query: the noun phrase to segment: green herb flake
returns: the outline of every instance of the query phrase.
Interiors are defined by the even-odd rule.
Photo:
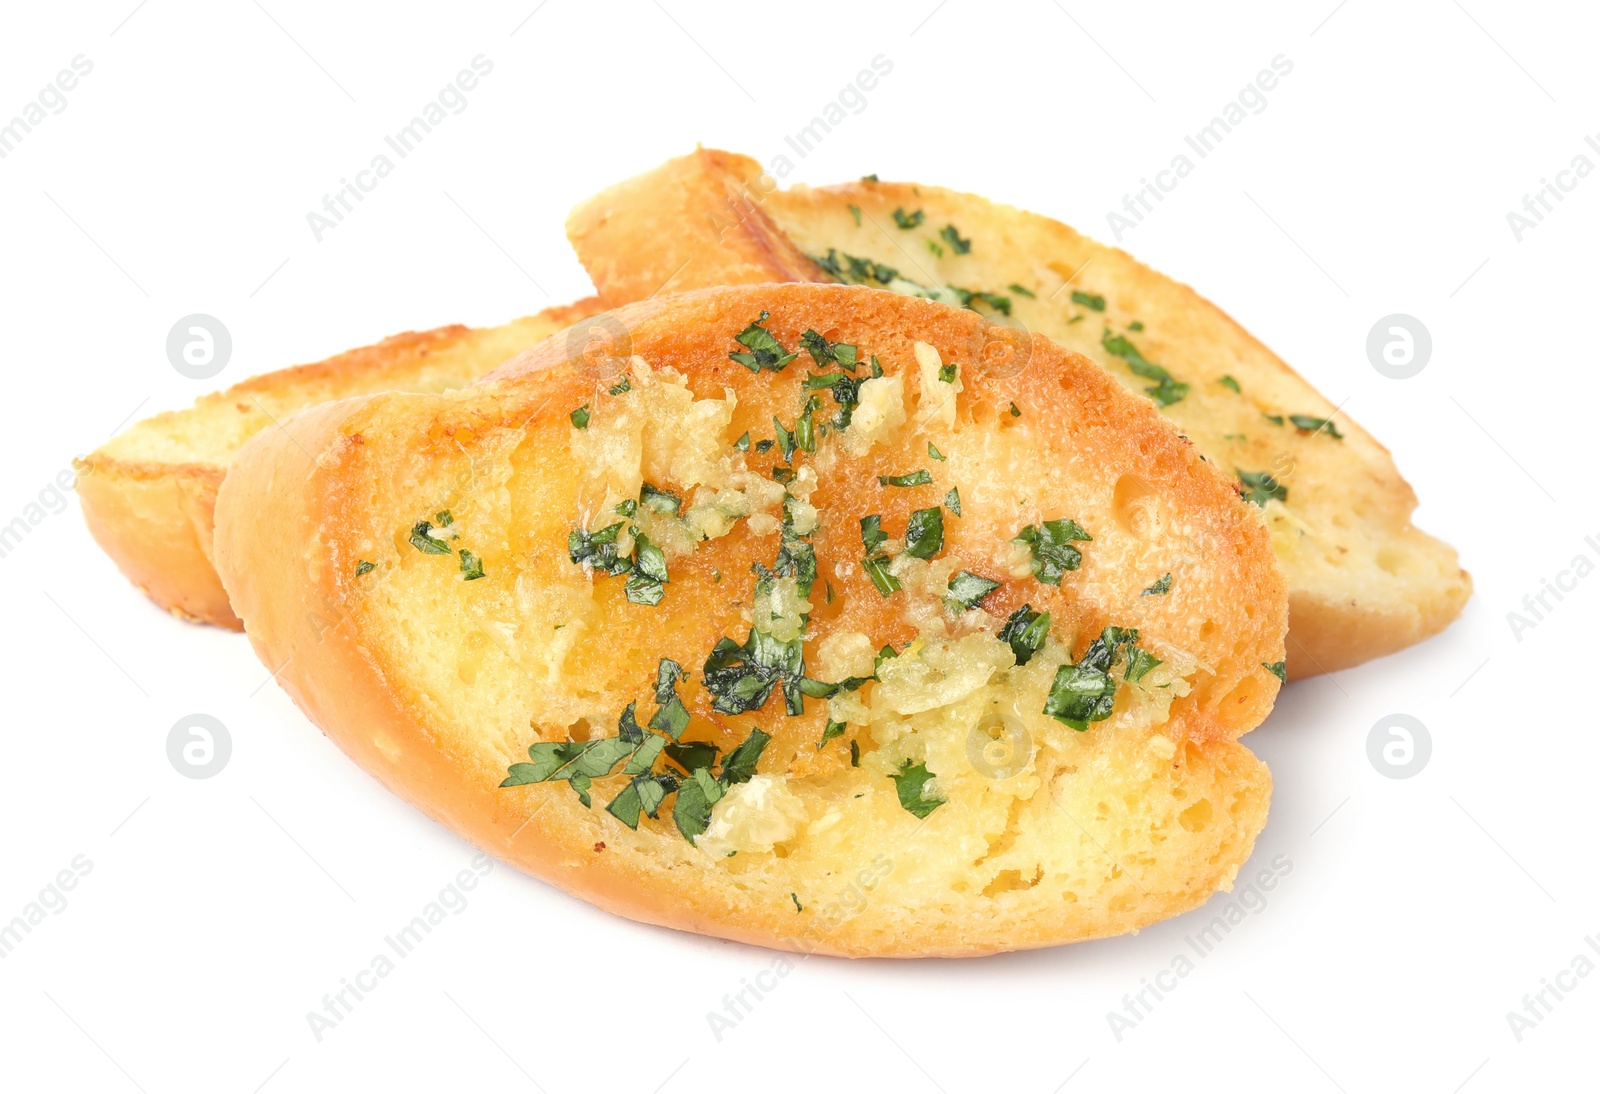
[[[682,499],[671,493],[660,489],[647,482],[642,484],[639,504],[660,513],[676,516],[680,513]]]
[[[1237,380],[1230,375],[1224,375],[1216,381],[1236,393],[1241,393],[1241,388]]]
[[[846,732],[847,726],[844,722],[829,720],[825,727],[823,735],[816,747],[818,751],[822,750],[830,741],[842,736]]]
[[[1282,682],[1286,683],[1286,661],[1279,661],[1272,663],[1267,663],[1263,662],[1261,665],[1278,678]]]
[[[1071,294],[1071,302],[1098,312],[1104,312],[1106,308],[1106,300],[1103,295],[1091,294],[1074,289]]]
[[[637,500],[629,498],[619,503],[614,507],[613,512],[631,518],[637,515],[639,504]]]
[[[852,739],[850,743],[850,760],[852,768],[859,768],[861,754],[858,740]]]
[[[1128,330],[1135,332],[1141,332],[1146,328],[1142,321],[1135,320],[1128,325]]]
[[[1020,418],[1022,412],[1015,402],[1010,402],[1009,411],[1012,417],[1016,418]]]
[[[861,537],[866,554],[872,555],[880,545],[888,539],[888,535],[881,530],[881,515],[873,514],[860,519]]]
[[[808,329],[801,334],[801,346],[807,350],[819,368],[826,369],[835,363],[852,373],[859,362],[857,346],[845,343],[831,343],[814,329]]]
[[[1344,440],[1343,435],[1339,433],[1332,419],[1315,417],[1295,414],[1289,416],[1289,420],[1298,431],[1316,433],[1325,433],[1333,439],[1338,440]]]
[[[375,564],[369,561],[363,560],[359,560],[355,569],[356,576],[363,576],[375,569]]]
[[[568,542],[569,558],[573,563],[613,576],[629,572],[633,565],[626,557],[619,557],[616,546],[617,539],[625,522],[617,522],[604,528],[591,532],[575,528],[569,535]],[[429,553],[449,553],[447,549],[442,552]]]
[[[910,515],[906,536],[906,553],[916,558],[929,559],[942,550],[944,543],[943,510],[936,506],[931,508],[916,510]]]
[[[1136,647],[1129,648],[1127,664],[1124,674],[1124,679],[1133,682],[1137,682],[1163,662],[1152,654]]]
[[[1051,617],[1049,612],[1039,612],[1032,609],[1030,605],[1025,604],[1010,615],[1000,630],[997,637],[1010,645],[1018,666],[1026,665],[1035,653],[1041,648],[1049,633]]]
[[[609,394],[613,396],[619,396],[631,391],[631,379],[625,375],[620,383],[614,386],[609,389]]]
[[[1059,586],[1063,573],[1077,569],[1082,559],[1081,551],[1070,544],[1074,542],[1091,542],[1093,537],[1072,519],[1062,519],[1044,522],[1042,526],[1029,526],[1021,530],[1013,540],[1029,547],[1032,555],[1031,568],[1036,578],[1043,583]]]
[[[746,430],[735,443],[734,447],[742,452],[747,452],[750,447],[750,434]]]
[[[901,230],[911,230],[921,225],[925,218],[924,212],[919,208],[908,215],[902,207],[897,207],[892,214],[895,223]]]
[[[1036,293],[1017,283],[1012,283],[1006,287],[1010,292],[1027,297],[1031,299],[1036,298]]]
[[[954,515],[958,517],[962,515],[961,505],[961,501],[958,487],[952,487],[945,495],[943,503]]]
[[[737,352],[729,355],[731,359],[751,370],[758,373],[764,369],[775,372],[782,371],[796,355],[785,352],[784,348],[773,335],[761,326],[769,317],[769,313],[763,309],[757,319],[735,336],[735,341],[746,348],[747,352]]]
[[[865,182],[876,183],[880,181],[879,176],[875,173],[861,176],[861,181]]]
[[[460,564],[459,568],[465,582],[486,577],[481,558],[470,551],[463,549],[458,552]]]
[[[901,582],[889,572],[889,558],[879,555],[867,558],[863,562],[863,567],[881,595],[887,597],[902,588]]]
[[[1138,632],[1132,629],[1106,627],[1076,664],[1060,666],[1047,696],[1043,712],[1080,732],[1087,731],[1088,723],[1108,718],[1113,710],[1116,682],[1109,672],[1118,656],[1138,640]]]
[[[945,599],[948,606],[955,610],[969,610],[979,607],[984,598],[1002,586],[1000,582],[964,570],[959,572],[950,579],[947,586],[948,594]]]
[[[885,476],[881,475],[877,478],[881,486],[906,487],[913,487],[931,484],[932,480],[930,472],[926,469],[920,469],[914,472],[900,475]]]
[[[927,446],[929,457],[937,461],[946,461],[946,456],[930,441]]]
[[[1157,381],[1155,385],[1144,389],[1157,405],[1164,408],[1183,399],[1189,391],[1189,385],[1176,380],[1161,366],[1148,361],[1126,336],[1114,333],[1107,327],[1102,333],[1102,347],[1109,353],[1122,359],[1133,373],[1142,378]]]
[[[945,241],[955,254],[968,254],[971,250],[971,239],[962,239],[954,225],[946,225],[939,233],[941,239]]]
[[[586,429],[591,419],[591,415],[588,404],[584,404],[570,413],[569,417],[574,427],[581,429]]]
[[[956,363],[952,362],[941,365],[938,375],[940,381],[946,383],[953,383],[956,378],[958,369]]]
[[[795,907],[796,913],[798,914],[803,912],[804,908],[797,895],[793,891],[789,895]]]
[[[1280,427],[1285,424],[1285,419],[1283,415],[1279,414],[1270,414],[1262,411],[1262,417],[1266,420]]]
[[[412,528],[409,537],[409,542],[422,553],[434,555],[448,555],[452,553],[451,549],[438,538],[433,536],[434,526],[429,522],[425,520],[417,522]]]
[[[1173,577],[1170,572],[1165,574],[1153,584],[1142,591],[1141,596],[1164,595],[1169,593],[1172,586]]]
[[[920,819],[924,819],[948,799],[940,797],[925,797],[926,784],[934,777],[925,764],[914,764],[908,759],[898,773],[890,776],[895,781],[899,802],[905,810]]]
[[[854,219],[856,226],[860,227],[862,214],[860,207],[853,203],[849,203],[848,208]]]
[[[1270,472],[1249,472],[1236,469],[1236,474],[1242,486],[1241,493],[1246,500],[1264,508],[1269,500],[1287,501],[1288,491],[1286,487],[1279,483]]]

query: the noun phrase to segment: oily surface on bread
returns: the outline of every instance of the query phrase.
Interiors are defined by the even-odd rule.
[[[1031,354],[1048,368],[1008,370],[974,313],[866,288],[787,284],[666,297],[617,311],[609,341],[576,359],[554,338],[470,388],[437,396],[387,394],[314,408],[247,444],[217,503],[217,566],[258,653],[315,723],[386,785],[485,849],[602,907],[637,919],[782,948],[852,955],[978,954],[1123,933],[1196,906],[1235,877],[1265,819],[1271,781],[1237,737],[1264,718],[1280,683],[1264,663],[1281,662],[1287,601],[1260,516],[1150,409],[1085,360],[1036,337],[1002,335],[1000,350]],[[663,657],[688,672],[673,688],[690,716],[679,740],[716,746],[723,761],[758,728],[770,737],[751,773],[728,784],[697,844],[680,833],[673,797],[632,829],[611,812],[630,780],[597,775],[584,793],[555,781],[501,787],[541,742],[598,741],[657,715]],[[754,631],[798,643],[807,680],[850,683],[831,698],[801,697],[792,715],[779,688],[752,710],[719,710],[706,663],[721,638],[744,644]],[[1117,658],[1114,707],[1076,729],[1042,712],[1054,679],[1110,627],[1137,628],[1136,646],[1161,663],[1138,678]],[[663,548],[668,578],[654,604],[631,601],[628,576],[574,563],[585,535],[616,525]],[[1017,532],[1070,518],[1081,525],[1081,564],[1041,581]],[[840,427],[835,388],[806,386],[843,353],[862,381],[850,425]],[[996,631],[1026,604],[1051,615],[1026,666]],[[748,328],[760,324],[795,360],[755,372],[729,357],[761,342]],[[917,511],[938,510],[943,537],[916,558],[909,533]],[[963,570],[995,584],[969,608],[945,600]],[[809,593],[783,565],[784,551],[816,559]],[[863,560],[870,550],[900,586],[883,596]],[[826,368],[799,347],[806,330],[825,337]],[[879,517],[883,543],[865,545],[862,518]]]
[[[1441,630],[1458,615],[1472,587],[1453,550],[1410,523],[1417,499],[1385,448],[1216,307],[1188,288],[1054,220],[939,187],[868,181],[817,189],[779,190],[754,161],[723,152],[700,150],[599,194],[573,212],[568,233],[608,307],[655,292],[787,280],[840,280],[939,296],[1040,334],[1093,359],[1127,388],[1148,396],[1225,474],[1253,476],[1289,586],[1291,626],[1287,665],[1291,677],[1334,671],[1403,648]]]
[[[595,310],[595,300],[550,309],[494,328],[473,329],[458,325],[402,334],[314,363],[271,372],[203,397],[191,407],[143,419],[77,462],[79,496],[90,531],[127,577],[159,605],[180,617],[236,629],[240,626],[213,568],[211,542],[216,491],[238,451],[251,436],[308,406],[356,395],[389,390],[436,392],[472,383],[502,362]]]

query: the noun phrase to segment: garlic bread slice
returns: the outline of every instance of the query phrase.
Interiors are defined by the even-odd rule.
[[[1236,739],[1266,716],[1279,686],[1288,604],[1261,516],[1152,410],[1086,359],[968,312],[865,287],[788,284],[667,296],[619,310],[601,350],[572,356],[568,339],[552,338],[471,387],[438,395],[380,394],[315,407],[249,441],[222,487],[216,508],[217,569],[259,655],[314,722],[387,786],[482,848],[607,910],[639,920],[784,949],[861,956],[974,955],[1123,933],[1194,907],[1235,878],[1267,816],[1269,773]],[[1012,354],[1030,355],[1038,368],[1006,368]]]
[[[472,329],[459,325],[403,334],[314,363],[265,373],[199,399],[191,408],[159,414],[136,423],[76,463],[78,492],[89,531],[126,577],[163,608],[182,618],[235,629],[240,627],[213,568],[211,540],[216,491],[238,451],[251,436],[307,406],[356,395],[389,390],[435,392],[471,383],[514,355],[597,309],[596,300],[554,308],[492,328]]]
[[[703,149],[612,188],[581,204],[568,221],[569,236],[608,307],[651,295],[715,285],[798,280],[862,284],[937,299],[1040,334],[1095,361],[1126,387],[1151,401],[1264,512],[1290,590],[1289,674],[1292,678],[1329,672],[1404,648],[1443,629],[1458,615],[1472,587],[1452,548],[1411,524],[1416,498],[1386,449],[1222,311],[1187,287],[1052,219],[939,187],[868,180],[838,186],[782,190],[749,158]]]

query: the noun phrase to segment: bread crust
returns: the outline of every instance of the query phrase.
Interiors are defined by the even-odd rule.
[[[178,619],[242,630],[214,569],[211,546],[216,496],[238,444],[228,439],[240,426],[226,422],[226,434],[216,425],[217,412],[231,409],[255,419],[248,433],[310,404],[383,390],[437,390],[440,383],[468,384],[517,351],[599,309],[594,298],[550,309],[520,321],[521,335],[504,354],[496,350],[473,361],[474,343],[488,333],[459,325],[402,333],[321,361],[265,373],[200,399],[194,407],[148,418],[76,462],[78,492],[86,524],[98,544],[135,586]],[[169,448],[157,459],[146,450],[142,435],[188,434],[193,459],[173,458]],[[467,359],[444,376],[430,372],[430,363],[454,351]]]
[[[1322,521],[1309,548],[1295,519],[1274,511],[1280,556],[1289,580],[1291,625],[1286,668],[1291,679],[1331,672],[1400,650],[1440,631],[1458,616],[1471,592],[1471,582],[1452,549],[1410,524],[1417,499],[1384,447],[1341,413],[1337,427],[1347,434],[1339,453],[1350,465],[1333,478],[1308,466],[1309,453],[1282,426],[1283,411],[1331,417],[1337,409],[1275,354],[1193,289],[1152,270],[1121,250],[1096,243],[1059,222],[939,187],[871,180],[819,188],[780,189],[754,159],[703,148],[608,189],[575,208],[567,232],[609,308],[661,291],[683,291],[709,285],[834,279],[814,263],[800,263],[791,255],[827,249],[833,242],[915,273],[933,260],[915,254],[914,234],[895,229],[889,211],[928,209],[929,226],[949,218],[979,238],[976,254],[1002,240],[1043,268],[1046,285],[1075,274],[1143,307],[1129,313],[1150,320],[1150,332],[1135,336],[1154,359],[1169,362],[1196,389],[1166,412],[1221,467],[1277,470],[1297,506],[1309,485],[1337,493],[1354,518],[1347,527]],[[1231,370],[1260,407],[1222,426],[1196,405]],[[1248,451],[1226,441],[1231,429],[1263,435]],[[1260,417],[1275,408],[1280,423],[1273,438]],[[853,228],[869,239],[859,248],[846,244]],[[1045,304],[1014,298],[1019,313]],[[1371,560],[1352,565],[1350,552],[1371,554]],[[1001,283],[967,286],[1006,292]],[[1117,361],[1107,366],[1115,375],[1127,372]],[[1045,332],[1061,339],[1068,328]]]
[[[1132,895],[1126,908],[1030,907],[1020,900],[954,916],[931,908],[901,915],[872,905],[817,932],[786,900],[758,899],[725,882],[673,833],[666,844],[627,830],[559,785],[497,789],[514,752],[481,728],[454,724],[403,667],[405,658],[381,626],[380,594],[360,585],[353,563],[372,551],[374,484],[425,479],[447,455],[564,419],[595,383],[554,338],[505,365],[474,387],[443,398],[380,394],[314,407],[249,441],[219,493],[215,545],[218,571],[259,656],[308,716],[344,751],[396,793],[481,848],[606,910],[640,921],[782,949],[854,956],[976,955],[1122,933],[1196,906],[1233,878],[1265,820],[1269,784],[1264,767],[1235,740],[1265,716],[1279,684],[1259,663],[1281,658],[1287,599],[1260,522],[1150,408],[1124,393],[1090,362],[1037,338],[1031,346],[1042,366],[1010,380],[1013,399],[1072,406],[1081,417],[1086,447],[1140,469],[1175,509],[1211,530],[1203,577],[1229,592],[1202,599],[1232,637],[1215,645],[1216,683],[1175,704],[1171,729],[1185,762],[1207,770],[1230,789],[1218,824],[1230,834],[1214,860],[1181,863],[1183,879]],[[851,333],[881,332],[883,342],[905,349],[910,333],[958,355],[980,322],[972,314],[863,288],[787,285],[659,298],[618,311],[635,352],[704,386],[747,383],[714,347],[763,310],[790,339],[805,325]],[[672,626],[691,629],[727,607],[683,593],[693,604]]]

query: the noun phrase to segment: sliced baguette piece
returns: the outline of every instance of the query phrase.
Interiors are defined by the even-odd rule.
[[[795,284],[704,291],[630,305],[609,318],[632,357],[570,356],[570,341],[553,337],[472,387],[439,395],[382,394],[317,406],[250,440],[223,484],[215,511],[217,568],[258,654],[314,723],[385,785],[480,847],[605,909],[645,922],[783,949],[857,956],[975,955],[1125,933],[1194,907],[1234,880],[1266,818],[1271,779],[1237,738],[1264,718],[1278,689],[1288,602],[1260,515],[1156,413],[1087,360],[1036,336],[1002,334],[1004,351],[1032,355],[1041,368],[1006,370],[978,314],[869,288]],[[623,760],[663,744],[662,733],[681,739],[639,772],[677,772],[685,787],[628,779]],[[1051,693],[1081,722],[1081,731],[1044,712]],[[583,762],[592,781],[537,781]],[[1083,691],[1115,696],[1089,717]]]
[[[270,372],[201,398],[192,407],[144,418],[76,463],[78,492],[89,531],[127,578],[161,607],[182,619],[240,629],[212,564],[213,509],[218,488],[241,447],[251,436],[308,406],[356,395],[389,390],[435,392],[471,383],[533,344],[598,310],[596,300],[588,299],[528,316],[497,327],[474,329],[459,325],[403,334],[314,363]]]
[[[841,280],[933,295],[959,305],[967,292],[966,303],[994,319],[1023,327],[1093,359],[1126,387],[1166,404],[1161,410],[1226,475],[1272,476],[1248,492],[1262,503],[1291,596],[1288,674],[1293,678],[1333,671],[1402,649],[1443,629],[1458,615],[1472,588],[1451,547],[1412,526],[1416,497],[1386,449],[1222,311],[1189,288],[1049,218],[938,187],[867,180],[828,188],[780,190],[754,160],[705,148],[603,192],[573,211],[568,234],[607,305],[715,284]]]

